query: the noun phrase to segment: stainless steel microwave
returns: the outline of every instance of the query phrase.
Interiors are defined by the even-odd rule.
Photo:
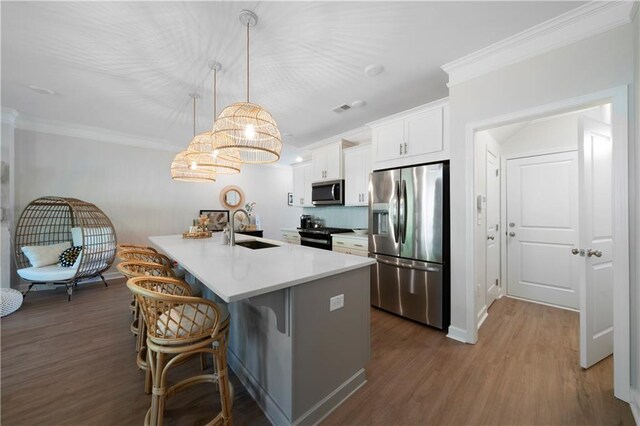
[[[344,180],[334,180],[332,181],[327,181],[312,183],[312,205],[344,205]]]

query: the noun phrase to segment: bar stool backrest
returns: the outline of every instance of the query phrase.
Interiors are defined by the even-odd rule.
[[[198,297],[189,297],[190,289],[188,284],[178,279],[163,277],[148,277],[135,277],[128,280],[127,286],[135,295],[147,326],[147,337],[156,343],[165,345],[184,344],[200,340],[207,335],[214,336],[219,333],[221,322],[221,315],[219,307],[212,301]]]

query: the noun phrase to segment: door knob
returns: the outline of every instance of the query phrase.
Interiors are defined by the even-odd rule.
[[[594,256],[599,258],[600,257],[602,256],[602,252],[599,250],[594,250],[588,249],[587,252],[587,256],[590,257]]]
[[[493,240],[495,239],[494,236],[490,235],[488,235],[487,238],[487,240]]]
[[[571,251],[572,254],[574,255],[578,255],[580,251],[579,249],[575,248],[574,247]]]
[[[516,235],[515,232],[512,231],[511,233],[510,231],[508,235],[511,237],[514,237]]]

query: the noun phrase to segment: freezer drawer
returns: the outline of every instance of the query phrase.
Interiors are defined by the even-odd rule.
[[[442,329],[447,326],[444,319],[444,276],[443,265],[439,264],[420,262],[405,259],[376,255],[377,263],[372,267],[371,280],[371,297],[372,305],[422,323]]]

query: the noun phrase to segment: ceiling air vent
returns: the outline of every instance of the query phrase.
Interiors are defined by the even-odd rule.
[[[351,109],[351,106],[347,104],[343,104],[333,109],[332,111],[336,113],[340,113],[347,110]]]

